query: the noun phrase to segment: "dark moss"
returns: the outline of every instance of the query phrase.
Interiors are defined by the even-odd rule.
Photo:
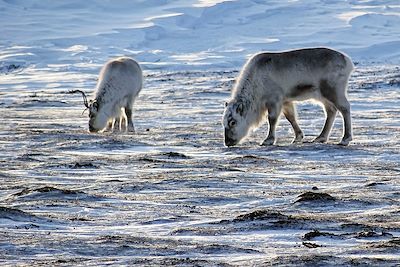
[[[337,199],[326,193],[311,192],[307,192],[298,196],[298,199],[295,201],[296,203],[301,202],[307,202],[318,201],[329,202],[334,201]]]

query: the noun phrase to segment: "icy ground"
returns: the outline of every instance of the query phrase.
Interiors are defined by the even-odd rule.
[[[258,0],[126,0],[114,1],[92,0],[0,0],[0,265],[68,265],[207,266],[252,266],[272,265],[297,266],[400,265],[400,66],[400,5],[398,0],[349,0],[345,1],[313,0],[262,1]],[[338,147],[343,123],[338,115],[329,144],[290,145],[293,135],[290,124],[282,118],[278,131],[278,145],[271,147],[259,147],[266,134],[267,124],[257,130],[240,146],[228,149],[223,146],[222,111],[238,72],[250,54],[263,50],[282,50],[307,46],[327,46],[347,52],[357,64],[350,81],[349,96],[352,107],[354,140],[349,147]],[[100,68],[108,59],[122,55],[135,57],[144,67],[145,84],[135,107],[136,134],[88,134],[81,96],[65,94],[72,89],[82,89],[89,94],[93,91]],[[299,118],[308,142],[318,135],[324,120],[321,107],[305,103],[299,106]]]
[[[0,110],[3,120],[0,126],[0,198],[0,257],[2,264],[51,264],[84,265],[115,264],[203,266],[235,266],[267,264],[299,265],[328,264],[348,265],[363,263],[396,265],[400,263],[400,186],[399,91],[400,79],[398,67],[388,66],[369,68],[360,65],[352,77],[349,92],[353,115],[355,139],[348,148],[335,145],[340,139],[342,123],[339,115],[329,144],[290,144],[293,134],[288,123],[282,118],[278,133],[278,145],[273,147],[257,146],[265,137],[267,126],[260,127],[241,147],[224,148],[221,121],[224,101],[227,97],[238,71],[200,72],[146,72],[146,86],[138,100],[135,115],[137,134],[88,134],[86,114],[81,116],[83,105],[79,95],[66,95],[68,88],[74,88],[80,79],[85,80],[85,88],[93,88],[97,75],[82,74],[55,68],[39,69],[15,69],[2,76]],[[324,120],[321,107],[303,103],[299,108],[300,122],[309,141],[318,134]],[[46,77],[63,82],[58,85],[45,83]]]

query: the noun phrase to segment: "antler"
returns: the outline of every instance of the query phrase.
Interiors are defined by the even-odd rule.
[[[70,90],[72,91],[67,92],[71,94],[76,93],[81,93],[83,98],[84,104],[86,108],[90,108],[89,107],[86,95],[83,91],[79,90]]]

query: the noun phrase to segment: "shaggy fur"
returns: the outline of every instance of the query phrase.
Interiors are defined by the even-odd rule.
[[[232,97],[226,107],[223,118],[223,123],[225,130],[225,146],[231,146],[236,145],[247,136],[250,130],[260,125],[268,112],[269,134],[261,145],[271,145],[275,143],[275,131],[279,117],[282,112],[291,124],[295,133],[294,142],[300,142],[303,137],[303,133],[296,121],[296,112],[294,101],[301,101],[311,99],[317,100],[323,104],[326,115],[325,124],[320,134],[314,141],[319,142],[327,142],[337,111],[341,111],[344,121],[344,133],[340,145],[348,145],[352,138],[350,106],[346,96],[348,79],[354,67],[349,57],[337,51],[326,48],[309,48],[276,53],[259,53],[250,58],[243,68],[232,92]]]
[[[95,99],[90,101],[89,110],[89,132],[97,132],[103,130],[108,126],[108,129],[128,130],[134,132],[134,127],[132,119],[132,107],[134,102],[142,87],[142,71],[138,63],[131,58],[121,57],[107,62],[100,72],[100,76],[96,88]]]

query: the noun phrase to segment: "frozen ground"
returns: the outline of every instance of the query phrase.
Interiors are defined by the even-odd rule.
[[[267,5],[262,1],[122,1],[119,7],[107,1],[0,1],[0,265],[164,265],[196,266],[301,265],[396,265],[400,264],[400,68],[394,64],[399,62],[400,48],[399,1],[347,1],[338,5],[333,1],[272,1]],[[265,125],[252,134],[240,147],[224,148],[221,121],[224,104],[240,68],[249,54],[264,49],[276,50],[310,45],[327,45],[346,51],[358,63],[350,81],[349,96],[352,106],[354,140],[348,148],[335,145],[340,139],[342,123],[338,115],[330,143],[290,145],[293,134],[288,123],[282,119],[278,130],[278,144],[273,147],[259,147],[268,129]],[[94,89],[99,69],[106,59],[118,55],[133,56],[142,62],[145,72],[145,85],[135,108],[136,134],[89,134],[80,96],[65,94],[68,90],[80,88],[89,93]],[[324,122],[322,108],[309,104],[300,104],[299,118],[308,142],[317,135]]]
[[[88,134],[80,96],[65,95],[66,89],[75,87],[77,74],[56,69],[19,70],[2,76],[3,85],[0,106],[3,121],[1,125],[0,190],[0,261],[7,264],[116,264],[206,266],[244,265],[278,263],[289,265],[324,263],[339,264],[380,263],[400,263],[400,208],[400,192],[399,89],[400,79],[398,67],[360,68],[353,75],[349,96],[352,102],[355,140],[349,147],[337,147],[341,132],[341,119],[337,119],[330,144],[289,145],[293,135],[287,122],[281,121],[278,145],[270,148],[257,146],[265,138],[266,126],[258,130],[240,147],[229,149],[224,147],[220,121],[224,103],[237,71],[147,73],[145,89],[138,100],[135,115],[137,134]],[[316,136],[323,123],[323,113],[319,107],[306,104],[300,106],[300,120],[309,141]],[[41,80],[54,75],[64,81],[63,85],[46,87]],[[87,88],[95,85],[95,75],[84,75]],[[25,87],[27,79],[35,89]]]

